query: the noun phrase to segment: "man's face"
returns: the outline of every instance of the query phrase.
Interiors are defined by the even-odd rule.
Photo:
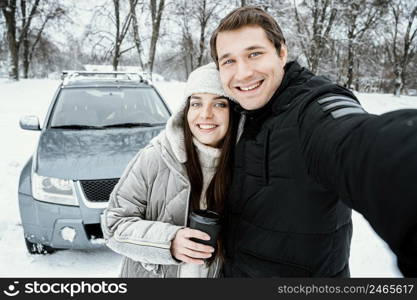
[[[237,100],[244,109],[249,110],[254,110],[263,107],[270,99],[281,83],[284,75],[284,68],[287,58],[287,50],[285,45],[281,46],[281,52],[279,56],[274,45],[267,37],[263,29],[258,26],[246,26],[236,30],[220,32],[217,37],[216,44],[221,82],[226,92],[232,97]]]

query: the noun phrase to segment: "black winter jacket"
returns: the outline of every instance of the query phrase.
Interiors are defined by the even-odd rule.
[[[401,110],[377,116],[366,113],[351,92],[332,83],[324,77],[316,76],[295,62],[286,64],[284,77],[280,87],[265,107],[255,111],[240,111],[247,116],[244,131],[235,149],[233,181],[225,210],[225,249],[226,257],[224,271],[225,277],[328,277],[349,276],[349,254],[352,231],[351,208],[363,214],[375,230],[389,245],[397,255],[399,267],[405,276],[417,276],[417,186],[414,182],[417,177],[417,110]]]

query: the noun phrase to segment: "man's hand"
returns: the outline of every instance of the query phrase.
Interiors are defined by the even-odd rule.
[[[210,240],[210,236],[203,232],[198,230],[187,228],[182,229],[178,230],[173,241],[171,245],[171,252],[174,257],[178,260],[188,263],[200,264],[204,264],[204,259],[211,257],[215,249],[213,247],[198,243],[190,240],[190,238],[196,238],[202,240]]]

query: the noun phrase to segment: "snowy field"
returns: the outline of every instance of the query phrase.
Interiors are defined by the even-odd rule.
[[[5,79],[0,79],[0,136],[2,141],[0,151],[0,198],[3,204],[0,213],[0,277],[117,277],[121,257],[109,250],[104,246],[99,249],[86,251],[76,250],[59,251],[51,255],[29,255],[25,248],[17,201],[17,189],[19,174],[21,169],[33,151],[39,135],[38,132],[21,130],[18,124],[20,116],[27,115],[38,115],[42,123],[49,104],[59,82],[52,80],[22,80],[18,82],[10,82]],[[395,257],[383,241],[378,238],[361,215],[355,213],[353,217],[354,225],[354,230],[350,260],[352,277],[397,277],[401,276],[395,265]],[[399,98],[390,95],[374,94],[357,94],[363,105],[369,112],[378,114],[393,110],[404,108],[417,108],[417,97],[409,97],[403,96]],[[177,104],[182,98],[184,84],[176,82],[157,82],[156,85],[171,107],[175,108]]]

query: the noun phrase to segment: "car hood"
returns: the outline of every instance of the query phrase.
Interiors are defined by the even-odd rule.
[[[120,178],[124,170],[129,162],[139,150],[148,144],[150,140],[160,132],[164,127],[145,128],[116,128],[101,130],[67,130],[53,129],[44,131],[40,136],[37,153],[37,173],[41,175],[60,178],[66,178],[76,180],[103,179],[112,178]]]

